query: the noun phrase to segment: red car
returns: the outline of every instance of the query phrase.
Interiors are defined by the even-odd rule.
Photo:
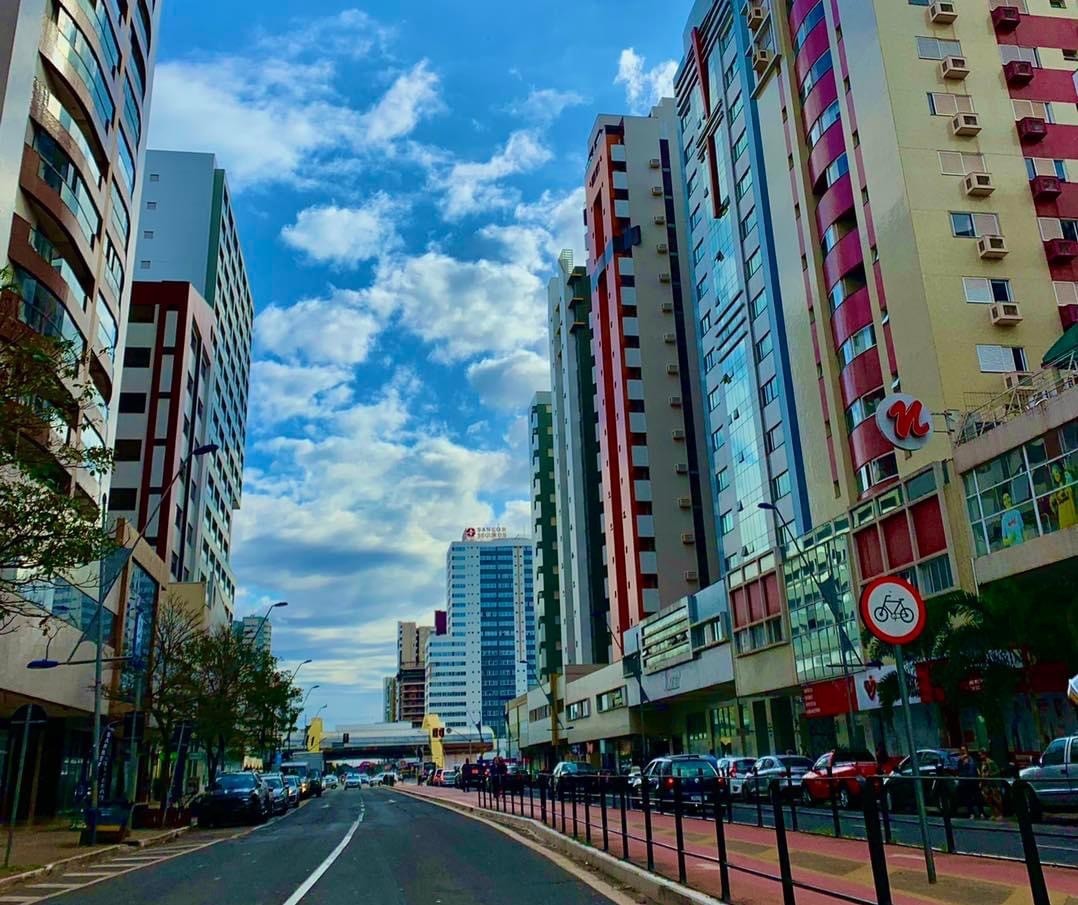
[[[859,798],[861,789],[858,777],[878,783],[880,771],[875,758],[866,750],[855,751],[836,749],[818,757],[811,770],[802,777],[802,796],[805,803],[811,805],[830,801],[833,786],[838,807],[848,808]]]

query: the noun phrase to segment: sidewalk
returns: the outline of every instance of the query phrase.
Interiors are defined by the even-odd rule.
[[[949,905],[1032,905],[1025,863],[989,858],[935,853],[938,883],[931,887],[926,880],[923,856],[916,848],[886,846],[888,868],[894,905],[923,905],[928,902]],[[875,903],[876,896],[866,843],[805,833],[787,833],[794,880]],[[774,830],[726,823],[725,828],[730,870],[731,902],[735,905],[772,905],[783,900],[781,888],[777,881],[742,872],[741,868],[778,877],[779,869]],[[693,851],[715,860],[717,853],[714,822],[686,817],[683,822],[688,886],[717,897],[720,890],[718,864],[689,856]],[[669,878],[677,880],[674,818],[652,812],[655,870]],[[1078,905],[1078,871],[1045,867],[1044,874],[1053,905]],[[408,785],[403,792],[475,807],[478,796],[453,789]],[[621,856],[620,813],[611,809],[608,814],[611,855]],[[798,887],[796,894],[797,905],[822,905],[842,900]],[[644,816],[639,810],[626,814],[629,835],[644,838]],[[591,808],[592,845],[601,848],[602,838],[599,808]],[[642,841],[630,840],[630,859],[637,864],[646,865],[646,847]],[[583,806],[578,806],[579,838],[584,841]],[[571,808],[567,808],[566,829],[572,834]],[[562,827],[560,811],[556,828]]]
[[[80,831],[70,829],[70,820],[29,827],[17,827],[14,834],[11,866],[5,870],[0,866],[0,879],[46,866],[76,856],[92,856],[116,848],[126,850],[133,845],[137,845],[174,832],[170,830],[163,831],[157,828],[135,830],[130,833],[123,844],[103,843],[93,847],[79,845]],[[0,850],[6,844],[7,826],[0,826]]]

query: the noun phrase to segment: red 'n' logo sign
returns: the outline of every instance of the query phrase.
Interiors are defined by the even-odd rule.
[[[931,423],[923,419],[923,403],[919,400],[914,400],[911,404],[901,400],[897,400],[887,409],[887,415],[894,423],[894,429],[897,437],[904,440],[912,436],[918,438],[924,437],[931,431]]]

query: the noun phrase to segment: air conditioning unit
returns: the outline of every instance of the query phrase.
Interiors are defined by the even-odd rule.
[[[1012,372],[1004,373],[1003,378],[1005,389],[1011,390],[1028,388],[1028,381],[1032,374],[1027,371],[1016,371]]]
[[[656,250],[658,254],[667,254],[669,250],[667,243],[657,243]]]
[[[669,402],[670,406],[674,408],[678,408],[682,407],[682,399],[680,395],[676,395],[669,398]]]
[[[653,169],[659,169],[661,166],[661,162],[659,158],[651,158],[649,161],[649,167]]]
[[[673,429],[672,432],[672,439],[676,441],[684,441],[686,437],[686,432],[682,429]]]
[[[675,468],[676,473],[680,475],[686,475],[689,473],[689,469],[687,463],[678,463]]]
[[[1008,252],[1005,237],[997,235],[984,235],[977,239],[977,246],[979,257],[986,260],[995,260],[1000,259],[1006,256]]]
[[[684,572],[684,578],[686,582],[693,583],[697,583],[699,580],[699,576],[697,571],[693,570],[689,570]]]
[[[1017,121],[1016,125],[1020,141],[1025,144],[1031,144],[1040,142],[1047,136],[1047,122],[1039,117],[1029,116],[1021,119]]]
[[[747,24],[750,29],[754,31],[758,29],[766,19],[767,11],[762,2],[750,0],[747,4],[744,11]]]
[[[996,32],[1007,33],[1014,31],[1020,23],[1021,17],[1021,10],[1016,6],[999,6],[991,10],[991,17],[994,28]]]
[[[679,366],[675,363],[671,363],[667,365],[667,371],[668,375],[675,376],[679,373]]]
[[[972,136],[978,134],[982,129],[978,113],[958,113],[952,119],[952,131],[955,136]]]
[[[682,543],[687,545],[695,543],[695,534],[692,532],[682,532],[681,537]]]
[[[669,301],[661,302],[660,309],[660,313],[672,313],[674,309],[673,303]]]
[[[659,275],[659,281],[662,283],[671,283],[671,274],[668,272],[661,272]]]
[[[993,325],[998,326],[1015,326],[1023,320],[1019,305],[1014,302],[1002,302],[990,305],[990,318]]]
[[[1025,60],[1013,60],[1006,63],[1003,68],[1006,81],[1009,86],[1018,87],[1026,85],[1030,83],[1034,77],[1035,71],[1033,65],[1029,62]]]
[[[661,226],[666,224],[666,219],[664,215],[656,215],[654,218],[655,225]]]
[[[665,333],[663,336],[664,343],[669,344],[676,344],[677,337],[675,333]]]
[[[773,63],[774,55],[772,51],[758,45],[753,47],[752,56],[752,64],[753,68],[758,74],[762,74]]]
[[[1062,192],[1062,186],[1059,177],[1052,175],[1038,175],[1033,178],[1030,183],[1032,194],[1036,200],[1045,201],[1052,200],[1058,197]]]
[[[679,508],[686,510],[692,508],[692,498],[687,496],[683,496],[678,498],[678,504]]]
[[[952,23],[957,19],[958,15],[954,0],[934,0],[929,7],[929,17],[931,22],[936,25],[943,25]]]
[[[969,74],[969,70],[966,58],[959,56],[947,56],[940,61],[940,74],[944,79],[951,80],[964,80]]]
[[[1069,262],[1078,257],[1078,242],[1063,238],[1054,238],[1045,242],[1045,253],[1049,264],[1061,264]]]
[[[990,174],[974,172],[966,175],[964,179],[964,188],[966,196],[983,197],[991,194],[995,189],[994,183]]]
[[[651,186],[651,194],[654,196],[659,197],[663,196],[664,192],[662,186]]]

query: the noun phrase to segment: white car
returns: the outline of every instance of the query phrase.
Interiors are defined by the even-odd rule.
[[[371,779],[371,785],[381,785],[385,784],[386,775],[383,771],[374,775]]]
[[[370,786],[372,783],[369,774],[365,773],[358,773],[358,779],[361,785],[365,785]]]
[[[362,786],[361,774],[350,773],[346,775],[345,780],[344,787],[346,790],[355,788],[359,790]]]
[[[328,774],[323,779],[323,785],[326,790],[337,789],[339,786],[339,782],[337,776],[332,774]]]

